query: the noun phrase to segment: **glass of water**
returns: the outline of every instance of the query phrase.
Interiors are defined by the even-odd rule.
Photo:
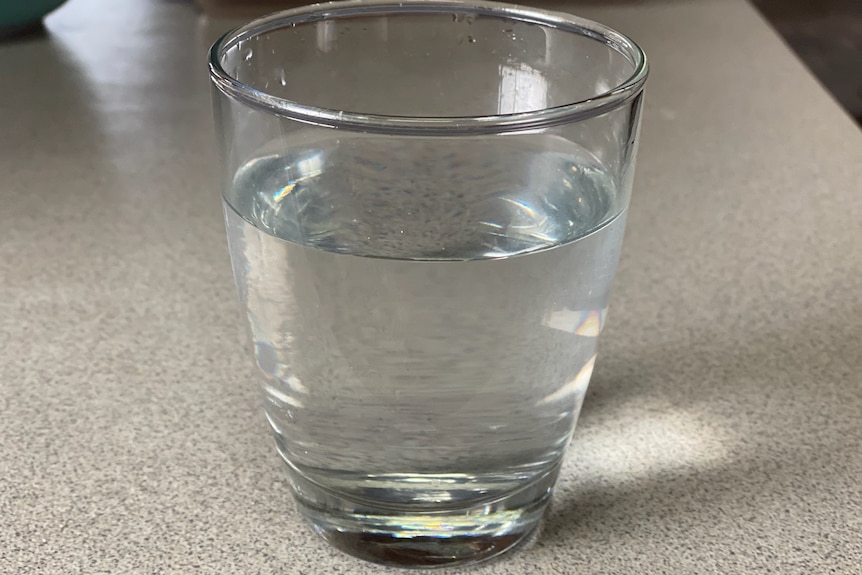
[[[364,0],[303,7],[258,19],[222,37],[209,53],[226,223],[236,285],[245,310],[264,392],[265,411],[300,510],[316,531],[337,547],[371,561],[407,566],[433,566],[469,563],[492,557],[518,544],[536,528],[546,507],[591,375],[620,249],[630,194],[647,61],[632,40],[598,23],[565,14],[474,0]]]

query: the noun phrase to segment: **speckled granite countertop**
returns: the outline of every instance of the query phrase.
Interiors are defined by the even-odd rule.
[[[481,574],[638,573],[860,573],[862,547],[862,134],[749,6],[739,1],[620,2],[565,6],[624,30],[643,44],[653,62],[634,199],[609,323],[594,380],[544,532],[533,547],[473,571]],[[269,440],[242,346],[217,192],[208,173],[215,163],[203,50],[226,23],[204,20],[186,3],[145,1],[73,0],[49,18],[47,36],[0,43],[0,280],[0,574],[160,573],[367,574],[382,571],[332,550],[301,524],[288,495],[287,480]]]

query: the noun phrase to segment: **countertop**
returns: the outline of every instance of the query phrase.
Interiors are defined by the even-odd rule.
[[[860,573],[862,550],[862,134],[750,6],[738,0],[650,1],[566,4],[565,8],[619,28],[641,43],[652,61],[636,181],[622,260],[594,379],[542,534],[532,547],[472,571],[478,574],[657,573]],[[0,574],[160,573],[367,574],[384,570],[332,550],[300,521],[289,496],[286,476],[270,441],[243,344],[213,170],[215,160],[204,52],[226,23],[201,17],[188,2],[73,0],[48,18],[46,35],[0,43],[0,399]]]

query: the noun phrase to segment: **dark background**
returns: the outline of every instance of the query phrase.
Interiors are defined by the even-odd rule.
[[[862,0],[752,0],[754,4],[784,38],[789,45],[848,112],[862,125]]]

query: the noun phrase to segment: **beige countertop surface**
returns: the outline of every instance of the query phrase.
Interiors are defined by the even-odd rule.
[[[658,574],[751,573],[861,573],[862,541],[862,134],[750,6],[738,0],[644,1],[565,3],[565,9],[604,21],[639,40],[652,60],[638,170],[621,265],[596,372],[544,530],[532,547],[472,571],[487,575],[583,573]],[[271,574],[367,574],[385,571],[332,550],[301,523],[288,494],[287,480],[269,437],[243,345],[213,170],[215,159],[204,56],[206,47],[228,24],[200,16],[189,3],[148,0],[73,0],[48,18],[46,35],[0,43],[0,534],[0,573]]]

